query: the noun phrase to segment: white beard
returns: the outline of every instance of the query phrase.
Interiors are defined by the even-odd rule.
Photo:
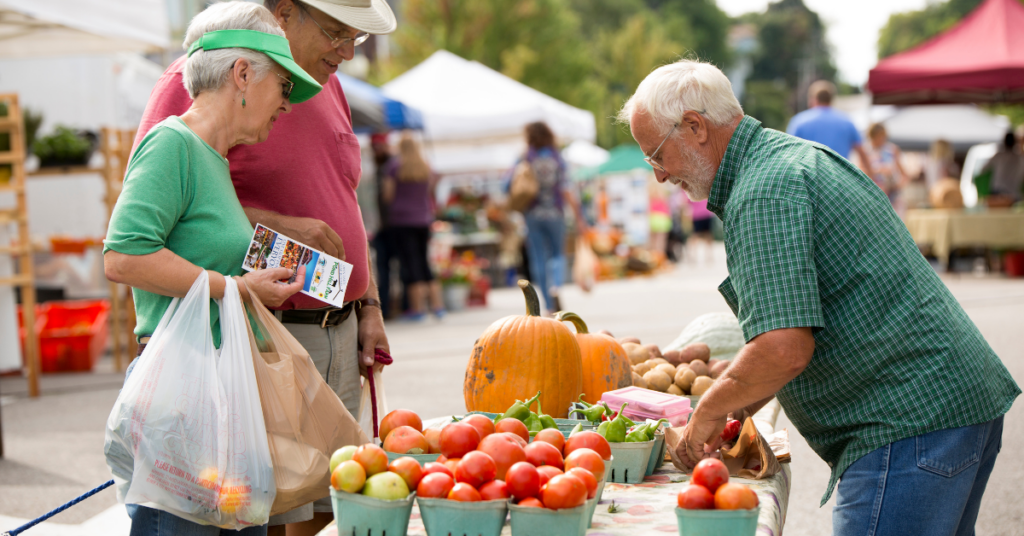
[[[680,186],[692,201],[700,201],[708,199],[717,170],[706,157],[697,151],[691,150],[683,152],[683,157],[687,162],[687,166],[691,171],[690,177],[685,179],[677,176],[669,176],[668,180],[675,185]]]

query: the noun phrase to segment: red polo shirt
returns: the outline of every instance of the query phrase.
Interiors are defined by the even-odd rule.
[[[351,125],[350,110],[338,79],[333,75],[319,94],[305,102],[292,105],[292,112],[279,116],[266,141],[253,145],[237,145],[227,153],[232,179],[240,202],[244,206],[272,211],[287,216],[315,218],[326,222],[343,240],[347,262],[354,266],[346,291],[345,301],[357,300],[367,291],[370,276],[367,261],[367,239],[356,194],[361,172],[360,147]],[[154,87],[139,127],[135,143],[139,142],[152,127],[170,115],[182,115],[193,103],[181,82],[185,56],[171,64]],[[283,305],[282,309],[325,308],[325,302],[297,293]]]

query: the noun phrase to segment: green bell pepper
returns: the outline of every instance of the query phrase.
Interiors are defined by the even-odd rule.
[[[517,400],[514,404],[511,405],[505,413],[496,417],[495,422],[508,418],[513,418],[521,421],[525,424],[531,413],[529,407],[535,401],[539,399],[541,393],[540,392],[533,398],[525,402]]]
[[[591,406],[584,410],[575,409],[570,412],[570,416],[576,413],[581,414],[588,421],[592,423],[601,423],[601,417],[605,412],[604,408],[599,406]]]
[[[647,431],[648,425],[643,424],[636,427],[626,435],[625,442],[643,442],[650,441],[647,435]]]
[[[608,426],[605,437],[609,442],[616,442],[620,443],[626,441],[627,429],[628,427],[626,423],[627,419],[621,414],[627,404],[623,403],[615,420],[611,421]]]
[[[598,427],[596,431],[598,434],[607,439],[607,431],[612,421],[603,421]]]
[[[538,409],[537,412],[537,416],[542,426],[542,429],[554,428],[557,429],[557,424],[552,416],[543,414],[540,401],[538,397],[537,402]]]
[[[569,435],[569,437],[571,437],[582,430],[582,423],[577,423],[571,431]]]

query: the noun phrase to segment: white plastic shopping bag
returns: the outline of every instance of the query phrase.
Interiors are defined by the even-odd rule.
[[[374,440],[378,439],[374,433],[373,406],[369,380],[362,378],[362,388],[360,400],[360,409],[359,424],[366,436]],[[383,382],[381,373],[374,371],[372,374],[374,378],[374,390],[376,395],[377,413],[377,424],[388,414]],[[382,437],[379,441],[383,441]]]
[[[222,339],[221,349],[215,350],[212,338],[208,276],[204,270],[184,299],[173,300],[119,395],[107,421],[106,440],[107,461],[119,484],[118,501],[156,508],[198,523],[234,530],[267,523],[276,492],[271,460],[242,305],[235,282],[228,277],[223,300],[218,301]],[[134,459],[129,479],[126,474],[127,458]]]

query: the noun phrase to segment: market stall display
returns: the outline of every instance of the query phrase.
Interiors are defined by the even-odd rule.
[[[911,236],[917,244],[930,246],[933,254],[944,264],[948,264],[949,256],[953,249],[960,247],[981,246],[990,248],[1024,250],[1024,211],[1009,209],[989,209],[984,211],[972,212],[961,210],[930,210],[920,209],[908,211],[906,219],[907,228]]]

